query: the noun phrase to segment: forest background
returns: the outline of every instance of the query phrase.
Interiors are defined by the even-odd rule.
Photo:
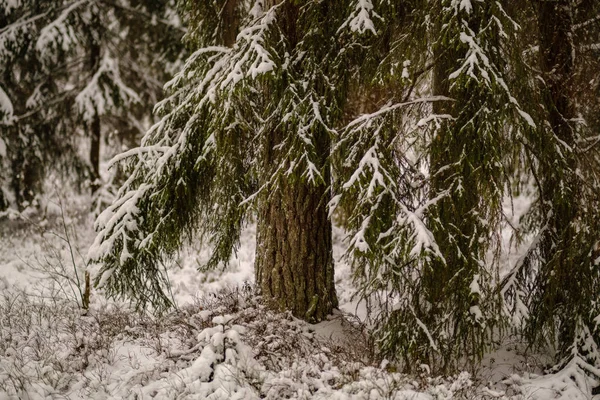
[[[600,378],[600,215],[600,4],[593,0],[527,1],[414,0],[398,1],[189,0],[185,1],[89,0],[68,1],[4,0],[0,2],[0,137],[2,241],[18,248],[16,258],[7,247],[4,265],[5,300],[0,318],[7,345],[0,345],[0,393],[19,398],[41,390],[47,396],[96,392],[98,381],[109,398],[133,387],[148,396],[244,396],[317,398],[371,396],[377,386],[380,397],[420,396],[592,398]],[[177,357],[167,371],[187,376],[182,385],[162,383],[156,368],[151,383],[126,378],[115,388],[106,377],[89,378],[106,357],[76,365],[15,356],[15,349],[29,346],[31,328],[44,326],[52,318],[75,327],[69,357],[88,359],[96,346],[111,349],[148,317],[175,350],[153,352],[154,367]],[[340,336],[361,353],[346,355],[342,347],[324,356],[330,364],[315,361],[325,335],[313,335],[307,347],[280,355],[287,362],[276,363],[267,342],[256,343],[264,327],[285,344],[285,333],[273,324],[302,335],[333,319],[352,328]],[[117,312],[130,318],[100,345],[78,339],[77,329],[105,330],[98,316]],[[481,368],[500,353],[518,374],[484,381]],[[38,296],[12,291],[16,270],[36,273]],[[186,343],[173,341],[178,324],[199,318]],[[50,313],[17,324],[20,308],[37,307]],[[239,288],[209,295],[208,286],[224,288],[229,276]],[[184,307],[179,299],[199,293],[202,305]],[[520,360],[528,353],[545,360],[528,369]],[[317,377],[297,376],[299,369],[314,369]],[[344,358],[363,364],[355,373]],[[186,286],[181,277],[198,282],[197,289]],[[73,308],[84,310],[75,317],[63,314]],[[242,269],[238,253],[247,256]]]

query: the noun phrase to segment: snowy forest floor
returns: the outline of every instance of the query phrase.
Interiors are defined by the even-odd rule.
[[[252,295],[255,230],[251,226],[244,232],[238,254],[224,270],[201,273],[196,269],[208,252],[192,245],[183,250],[169,271],[172,295],[179,309],[159,318],[137,313],[123,303],[106,300],[101,291],[93,291],[90,310],[85,316],[77,309],[80,296],[73,272],[85,267],[85,253],[94,236],[88,197],[50,195],[39,206],[20,213],[4,213],[0,225],[0,399],[279,399],[286,398],[309,399],[592,399],[591,382],[574,367],[555,374],[542,374],[551,359],[534,352],[508,334],[500,347],[474,368],[451,377],[429,376],[427,366],[415,366],[411,375],[400,374],[389,362],[376,358],[367,329],[367,313],[363,304],[352,301],[351,268],[340,259],[343,252],[343,231],[335,229],[336,286],[341,310],[324,323],[311,325],[286,315],[267,311]],[[519,255],[510,253],[506,263]]]

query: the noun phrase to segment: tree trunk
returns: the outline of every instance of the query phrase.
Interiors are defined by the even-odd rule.
[[[100,116],[95,108],[95,112],[92,121],[88,124],[90,139],[90,161],[92,172],[90,188],[92,195],[97,192],[101,185],[100,169],[101,137],[101,125]],[[98,26],[98,20],[96,15],[93,16],[93,24],[88,39],[90,43],[90,49],[89,60],[90,70],[93,73],[98,70],[100,62],[101,53],[100,38],[93,35],[92,31],[95,31],[100,36],[100,29],[96,29]],[[88,310],[90,301],[91,290],[90,279],[90,273],[86,270],[84,273],[84,284],[82,300],[82,306],[84,310]]]
[[[279,178],[274,189],[262,194],[259,200],[257,244],[255,268],[256,281],[267,304],[279,311],[290,310],[294,316],[311,322],[322,321],[337,305],[337,297],[335,291],[333,258],[332,253],[332,226],[328,214],[327,205],[330,200],[330,191],[328,187],[330,176],[327,160],[330,149],[330,139],[327,132],[321,132],[315,135],[315,147],[320,157],[318,168],[325,170],[324,176],[325,182],[320,184],[307,182],[296,174],[290,176],[284,175]],[[261,185],[269,181],[281,161],[275,146],[281,143],[286,133],[281,131],[275,131],[264,139],[263,148],[264,152]],[[299,10],[297,5],[286,3],[281,13],[279,22],[292,48],[297,42],[297,18]],[[271,0],[270,6],[278,2]]]
[[[581,307],[586,307],[591,299],[582,298],[584,292],[579,283],[592,279],[588,266],[581,260],[574,259],[574,247],[579,246],[572,241],[577,235],[576,228],[573,223],[577,216],[581,184],[577,176],[577,162],[575,133],[571,121],[576,115],[574,99],[574,46],[573,42],[571,5],[569,0],[538,1],[538,14],[541,66],[545,85],[544,90],[547,119],[552,131],[542,133],[537,154],[541,157],[541,186],[540,195],[544,212],[548,219],[548,228],[541,242],[542,266],[539,273],[542,278],[542,297],[537,315],[545,315],[540,318],[550,323],[558,316],[559,324],[559,339],[564,351],[572,345],[577,322],[573,315],[584,316]]]
[[[90,161],[92,168],[92,174],[90,187],[92,195],[96,193],[101,186],[100,167],[100,155],[101,133],[101,124],[99,115],[96,111],[90,125],[90,134],[91,138],[90,153]],[[82,306],[84,310],[88,310],[90,301],[91,286],[90,285],[90,273],[86,270],[84,273],[84,286],[83,291]],[[95,41],[94,44],[91,48],[90,58],[90,62],[93,67],[92,71],[96,71],[98,67],[100,56],[100,45]]]
[[[454,101],[438,101],[433,103],[433,112],[437,115],[450,115],[454,118],[444,120],[436,131],[429,148],[431,177],[430,200],[442,196],[429,211],[428,223],[444,260],[435,258],[427,262],[423,272],[422,296],[426,300],[420,307],[421,319],[438,338],[439,355],[434,355],[434,360],[441,356],[442,364],[438,367],[434,361],[432,366],[445,374],[455,367],[458,360],[464,357],[474,359],[481,358],[486,345],[485,332],[488,327],[489,304],[481,301],[488,282],[482,262],[489,247],[488,239],[490,228],[483,220],[495,204],[492,192],[485,187],[490,180],[491,162],[493,151],[482,122],[480,110],[487,105],[489,93],[461,75],[454,80],[449,77],[462,66],[467,54],[468,47],[459,40],[461,30],[454,27],[446,32],[443,28],[450,19],[445,11],[444,16],[436,22],[439,39],[434,48],[433,95],[449,97]],[[465,14],[458,17],[468,19],[469,28],[478,34],[481,25],[490,19],[490,5],[480,4],[470,15]],[[481,293],[471,289],[474,282],[481,285]],[[428,356],[435,354],[429,350]]]
[[[90,277],[90,273],[86,270],[84,274],[84,289],[82,295],[82,308],[86,313],[88,309],[89,310],[91,291]]]
[[[92,121],[88,121],[88,128],[91,142],[90,147],[90,162],[92,169],[92,174],[91,191],[93,195],[100,188],[100,175],[99,171],[100,157],[101,131],[101,125],[100,118],[96,109]],[[93,75],[99,67],[101,52],[99,40],[91,32],[88,38],[90,46],[89,62],[90,72],[91,70]],[[97,29],[96,32],[100,32]]]
[[[446,300],[449,294],[457,295],[456,290],[446,288],[446,284],[461,285],[460,279],[456,279],[455,274],[460,273],[465,276],[474,276],[479,269],[478,258],[482,256],[473,252],[479,248],[473,245],[473,237],[478,234],[478,227],[481,223],[478,213],[482,209],[480,187],[475,171],[485,166],[485,152],[480,150],[484,145],[477,128],[463,129],[466,125],[464,120],[473,119],[477,127],[477,105],[470,104],[478,93],[472,88],[455,89],[451,93],[449,76],[460,67],[467,54],[467,47],[438,46],[434,49],[433,92],[435,96],[451,97],[455,101],[437,101],[433,103],[433,112],[437,115],[451,115],[457,119],[461,113],[465,115],[460,119],[443,122],[431,144],[429,155],[432,175],[430,198],[435,198],[452,186],[454,180],[459,179],[462,187],[462,192],[453,188],[450,195],[438,202],[430,219],[438,221],[432,227],[432,232],[446,262],[432,262],[432,271],[426,271],[425,276],[429,281],[427,285],[431,297],[429,301],[433,304]],[[478,32],[480,22],[477,17],[471,16],[468,26]],[[442,32],[441,24],[437,31]],[[472,282],[468,280],[467,286]]]
[[[92,169],[92,174],[91,191],[93,195],[100,187],[100,182],[101,182],[99,169],[100,159],[101,130],[100,120],[99,116],[95,114],[91,123],[90,124],[90,134],[91,138],[90,155],[90,161]]]
[[[434,218],[439,219],[439,226],[432,226],[432,231],[442,254],[446,260],[446,265],[440,261],[431,263],[430,268],[426,268],[424,272],[425,291],[428,302],[434,306],[440,304],[444,296],[446,284],[455,271],[461,269],[461,261],[453,257],[453,251],[446,229],[453,224],[460,223],[465,226],[464,215],[453,215],[452,198],[446,198],[438,204]],[[439,129],[431,145],[430,158],[431,171],[435,174],[432,180],[430,197],[434,198],[448,188],[448,181],[456,171],[444,167],[458,162],[462,154],[461,151],[451,151],[451,147],[456,147],[458,143],[454,143],[460,136],[455,137],[454,133],[449,126],[450,122],[443,122],[443,126]],[[434,53],[436,62],[433,69],[433,92],[435,96],[449,96],[449,74],[455,70],[457,60],[464,57],[464,53],[452,48],[437,48]],[[433,113],[440,115],[455,115],[454,102],[437,101],[433,103]]]
[[[548,97],[548,116],[552,129],[558,138],[570,146],[575,145],[574,132],[569,122],[575,115],[575,110],[573,98],[574,92],[572,85],[574,69],[574,47],[572,33],[572,18],[569,0],[556,0],[552,1],[540,1],[538,7],[538,20],[540,32],[540,45],[541,65],[544,76]]]
[[[15,146],[16,149],[11,161],[11,167],[13,174],[11,178],[11,186],[15,196],[15,202],[21,212],[26,207],[31,205],[37,194],[41,193],[44,176],[44,167],[42,162],[27,146],[34,146],[30,143],[24,143],[19,146]]]
[[[260,205],[255,273],[257,283],[267,304],[279,311],[290,310],[294,316],[309,321],[322,321],[337,305],[337,298],[335,292],[332,250],[332,228],[326,207],[329,197],[329,190],[323,186],[313,186],[299,181],[291,182],[284,178],[279,183],[279,189],[269,194],[265,194]]]
[[[559,232],[570,225],[576,214],[577,195],[578,191],[575,173],[577,166],[576,154],[572,150],[576,146],[574,130],[570,122],[575,116],[574,91],[573,85],[574,63],[574,45],[572,39],[572,18],[569,0],[539,1],[538,6],[538,19],[540,34],[540,44],[541,66],[544,76],[546,95],[545,104],[548,110],[547,118],[554,136],[561,141],[564,148],[556,157],[563,157],[561,166],[568,174],[563,174],[556,170],[555,157],[551,157],[546,163],[543,180],[542,200],[551,205],[554,210],[552,220],[553,230]],[[559,188],[567,189],[562,192]]]
[[[461,352],[469,357],[477,357],[481,343],[478,337],[480,333],[478,325],[474,322],[470,310],[470,306],[478,306],[478,298],[470,293],[470,285],[480,268],[478,261],[480,249],[473,245],[474,237],[478,236],[480,201],[477,182],[472,169],[479,164],[472,165],[460,159],[469,154],[469,147],[478,142],[479,138],[476,130],[468,130],[460,131],[453,120],[443,123],[431,145],[430,160],[432,174],[430,198],[435,198],[445,191],[451,189],[450,195],[438,201],[430,213],[431,229],[444,260],[432,259],[423,272],[423,294],[430,308],[422,310],[422,319],[430,329],[445,333],[438,343],[441,359],[439,364],[431,360],[432,367],[445,374],[452,369]],[[457,68],[457,61],[464,57],[465,51],[448,48],[441,56],[434,69],[434,92],[436,96],[450,96],[448,76]],[[433,106],[436,114],[458,115],[456,108],[461,106],[461,98],[454,102],[435,102]],[[455,189],[456,179],[460,179],[463,193]],[[431,352],[428,357],[435,355]]]
[[[239,20],[237,13],[237,0],[227,0],[223,8],[222,21],[223,26],[222,35],[222,43],[227,47],[232,47],[235,43],[237,35],[238,30]]]
[[[548,111],[547,118],[551,128],[549,134],[554,136],[562,142],[562,151],[547,160],[543,166],[542,199],[552,210],[549,227],[554,239],[546,242],[543,250],[545,259],[550,260],[558,254],[553,240],[568,240],[575,234],[565,234],[566,229],[574,229],[572,222],[577,215],[578,181],[575,172],[577,168],[577,158],[574,151],[576,144],[574,130],[570,122],[575,116],[573,79],[574,69],[574,45],[572,39],[572,18],[569,0],[559,0],[557,1],[539,1],[538,6],[538,20],[540,32],[540,45],[541,67],[544,74],[546,95],[545,104]],[[572,265],[566,260],[562,259],[555,265],[556,272],[568,279]],[[558,169],[556,162],[562,156]],[[561,248],[569,248],[566,242]]]

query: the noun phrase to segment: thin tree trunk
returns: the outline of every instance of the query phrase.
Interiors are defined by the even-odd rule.
[[[92,120],[89,124],[90,146],[90,162],[92,169],[92,174],[90,188],[92,195],[96,193],[100,187],[101,183],[100,170],[101,136],[101,124],[100,117],[96,109]],[[90,70],[93,73],[98,70],[100,62],[101,53],[100,40],[90,33],[88,39],[90,43],[90,49],[89,60]],[[90,278],[90,273],[86,270],[84,273],[84,284],[82,302],[82,308],[86,311],[89,307],[91,291]],[[89,29],[95,29],[99,35],[99,29],[96,29],[97,25],[97,16],[92,17],[96,23]]]
[[[540,51],[542,68],[549,97],[548,106],[548,116],[552,129],[558,138],[570,146],[575,144],[574,133],[569,121],[575,116],[575,110],[573,98],[574,92],[572,85],[574,70],[574,47],[572,33],[572,18],[569,0],[555,0],[551,1],[539,1],[538,8],[538,20],[540,32]]]
[[[467,46],[456,47],[455,37],[448,45],[443,40],[434,47],[433,92],[436,96],[452,97],[454,101],[439,101],[433,103],[433,114],[454,116],[453,120],[445,120],[436,132],[429,149],[431,172],[431,187],[430,198],[434,199],[448,191],[431,209],[428,219],[435,240],[444,259],[432,259],[423,271],[423,295],[426,304],[421,311],[423,321],[440,335],[441,372],[449,372],[460,357],[481,357],[485,344],[484,336],[486,323],[480,318],[485,318],[486,309],[482,308],[480,293],[473,293],[471,286],[478,276],[484,280],[481,263],[486,254],[488,229],[482,221],[492,201],[484,196],[481,169],[487,169],[486,148],[487,144],[479,127],[479,112],[485,93],[473,85],[462,87],[450,78],[451,74],[460,68],[467,54]],[[469,28],[475,32],[479,32],[479,25],[488,18],[489,6],[481,5],[469,17]],[[442,27],[447,21],[439,20],[437,30],[440,35],[444,35]]]
[[[439,247],[447,262],[448,266],[440,261],[432,263],[430,268],[426,268],[424,272],[424,283],[428,302],[434,306],[439,305],[444,295],[446,284],[453,273],[449,268],[456,270],[460,269],[460,260],[457,260],[452,256],[447,232],[442,231],[438,233],[434,226],[434,235]],[[444,121],[444,126],[439,129],[431,145],[430,158],[431,170],[436,174],[432,180],[432,187],[430,197],[434,198],[447,189],[448,179],[452,176],[454,171],[447,169],[446,173],[438,172],[448,165],[455,163],[461,156],[461,152],[450,152],[450,143],[454,137],[453,133]],[[456,49],[444,48],[445,49],[436,48],[434,53],[436,62],[433,71],[433,93],[437,96],[449,96],[449,83],[448,76],[455,68],[456,61],[462,56]],[[439,226],[443,229],[464,219],[464,215],[452,215],[452,208],[451,199],[446,199],[438,205],[435,218],[439,218]],[[450,102],[441,102],[433,102],[433,113],[440,115],[454,115],[454,104]]]
[[[477,212],[480,208],[481,198],[479,187],[475,174],[475,170],[485,165],[484,154],[477,150],[481,139],[477,129],[462,129],[461,121],[444,121],[431,144],[429,155],[432,174],[430,198],[434,198],[450,188],[454,180],[459,179],[462,187],[462,192],[455,189],[446,197],[437,203],[432,219],[436,219],[437,223],[432,225],[432,230],[439,248],[445,259],[445,263],[437,262],[432,263],[432,270],[426,270],[426,276],[429,280],[428,289],[431,296],[429,300],[435,304],[443,300],[449,294],[445,292],[445,286],[452,279],[456,285],[461,283],[452,277],[460,271],[466,276],[476,274],[479,268],[477,259],[481,254],[473,254],[473,235],[477,234],[477,226],[481,223]],[[467,53],[467,47],[458,48],[437,46],[434,51],[435,64],[433,70],[433,92],[435,96],[454,97],[454,101],[438,101],[433,103],[433,112],[437,115],[451,115],[456,118],[460,112],[471,112],[475,122],[477,117],[477,110],[465,110],[466,105],[476,93],[463,89],[458,93],[451,94],[450,87],[451,81],[449,76],[459,68]],[[471,29],[478,30],[479,21],[472,17],[469,25]],[[441,26],[437,29],[441,32]]]
[[[100,119],[96,113],[90,125],[91,144],[90,149],[90,161],[92,168],[92,174],[91,191],[93,195],[99,188],[100,186],[100,174],[99,170],[100,158],[101,130]]]
[[[18,173],[14,179],[16,190],[15,190],[17,206],[21,209],[25,208],[25,204],[32,205],[32,203],[35,199],[37,194],[42,193],[42,185],[44,177],[44,168],[41,160],[34,155],[25,153],[18,156],[19,163],[17,169]],[[25,152],[25,149],[19,149],[18,151]]]
[[[100,175],[99,171],[100,159],[101,131],[100,115],[95,111],[93,118],[88,127],[91,141],[90,150],[90,162],[92,169],[92,174],[91,191],[93,195],[100,187]],[[98,69],[100,60],[101,52],[100,43],[90,34],[90,53],[89,58],[90,70],[93,74]]]
[[[423,272],[423,292],[431,309],[426,311],[422,317],[430,329],[440,329],[446,331],[449,337],[441,347],[442,364],[438,366],[442,372],[450,371],[461,350],[474,357],[480,349],[471,349],[466,343],[476,346],[480,344],[474,335],[478,328],[472,321],[469,307],[478,305],[477,301],[470,292],[469,286],[479,270],[477,248],[473,248],[473,241],[479,224],[477,211],[480,203],[476,180],[473,176],[473,165],[460,160],[467,152],[466,148],[478,142],[477,132],[473,130],[461,132],[455,128],[455,121],[443,123],[431,145],[430,157],[431,169],[434,174],[431,183],[431,195],[432,199],[452,187],[450,195],[438,201],[430,216],[432,232],[445,261],[434,259]],[[434,69],[434,94],[441,96],[449,96],[449,82],[448,77],[456,68],[457,61],[464,57],[465,52],[454,49],[447,49],[440,57]],[[459,100],[455,102],[435,102],[433,106],[436,114],[458,115],[455,107],[460,105]],[[462,193],[453,188],[457,175],[463,187]]]
[[[91,292],[90,277],[90,273],[86,270],[84,274],[84,290],[82,294],[82,306],[83,310],[87,311],[89,309]]]

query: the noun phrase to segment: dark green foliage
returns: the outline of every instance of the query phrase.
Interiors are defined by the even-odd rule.
[[[350,242],[362,295],[373,300],[382,311],[377,322],[381,348],[386,354],[404,359],[406,368],[420,360],[439,370],[452,370],[458,363],[480,358],[490,342],[490,335],[500,322],[500,298],[493,288],[498,279],[499,230],[503,215],[502,201],[510,182],[505,169],[517,133],[535,125],[511,92],[511,70],[506,62],[517,27],[499,3],[472,3],[472,9],[453,2],[442,2],[429,9],[415,7],[420,11],[399,13],[409,23],[394,33],[396,39],[390,47],[401,59],[395,58],[397,73],[390,68],[363,72],[397,88],[382,99],[392,102],[374,113],[360,117],[348,125],[347,135],[339,144],[349,165],[360,165],[360,172],[341,184],[339,203],[344,209],[353,238]],[[432,69],[434,97],[418,97],[424,85]],[[417,39],[408,36],[411,29],[427,32]],[[433,58],[424,57],[425,49],[433,50]]]
[[[226,17],[218,12],[225,3],[210,2],[199,5],[189,4],[196,16],[207,15],[189,37],[199,49],[189,57],[183,69],[168,85],[172,95],[156,107],[164,117],[145,137],[139,150],[130,152],[125,158],[133,155],[131,177],[122,187],[117,200],[98,220],[100,234],[90,256],[103,262],[103,271],[112,273],[106,282],[110,293],[130,295],[142,308],[151,297],[151,303],[160,310],[169,305],[167,293],[153,289],[161,284],[158,266],[172,256],[185,238],[191,239],[196,232],[214,251],[205,268],[213,268],[228,261],[235,249],[250,206],[259,201],[269,201],[269,194],[288,182],[304,185],[329,185],[329,142],[342,116],[345,74],[339,72],[346,65],[340,58],[345,56],[334,33],[343,16],[325,4],[308,3],[301,8],[282,3],[268,9],[246,9],[239,3],[235,14],[244,16],[235,46],[231,49],[215,46],[225,33],[214,33],[222,28],[210,16]],[[155,282],[151,286],[139,285],[139,280]],[[338,23],[327,23],[334,14]],[[324,198],[319,203],[324,207],[330,199]]]
[[[502,202],[507,183],[504,167],[504,158],[511,139],[505,129],[507,123],[520,124],[519,106],[506,85],[507,70],[500,47],[503,40],[500,32],[512,32],[512,24],[498,4],[473,5],[473,11],[458,10],[441,11],[436,24],[437,39],[433,46],[436,62],[433,85],[434,93],[452,98],[452,102],[434,103],[434,113],[453,116],[435,130],[429,150],[430,164],[432,175],[430,199],[440,199],[430,210],[429,219],[433,235],[443,256],[425,264],[423,280],[425,306],[417,311],[425,323],[436,331],[446,332],[448,339],[441,338],[440,354],[446,367],[459,360],[462,354],[481,359],[489,343],[489,335],[499,322],[499,300],[491,289],[497,277],[496,259],[489,263],[489,251],[497,254],[499,245],[497,235],[502,214]]]
[[[587,85],[597,65],[588,59],[585,51],[579,52],[573,48],[585,49],[586,43],[598,38],[598,30],[587,28],[591,10],[600,11],[597,6],[585,2],[577,5],[566,2],[535,2],[533,10],[537,17],[537,38],[540,50],[538,60],[541,72],[535,92],[539,100],[538,117],[542,122],[524,138],[526,154],[535,183],[537,198],[525,220],[525,227],[535,231],[536,238],[513,272],[506,277],[504,286],[511,288],[511,305],[519,302],[530,307],[525,331],[529,340],[537,344],[557,346],[557,355],[562,366],[573,358],[581,358],[598,367],[597,354],[590,353],[590,343],[598,343],[597,319],[598,313],[596,297],[600,290],[598,233],[600,229],[598,210],[600,205],[598,151],[592,143],[599,134],[588,111],[598,107],[598,100],[589,97]],[[590,125],[577,118],[585,113]],[[577,100],[587,98],[585,106]]]

